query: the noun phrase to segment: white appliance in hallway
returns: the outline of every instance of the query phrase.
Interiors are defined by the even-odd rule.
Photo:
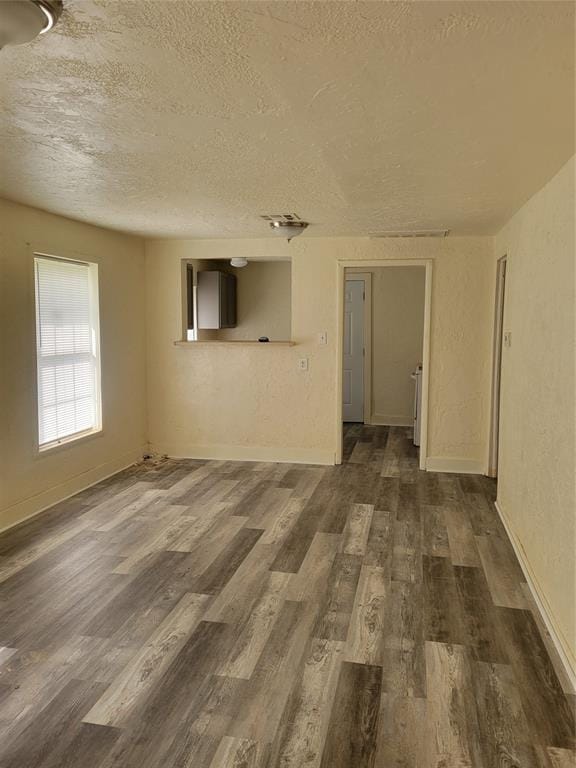
[[[411,375],[411,377],[415,382],[414,411],[414,423],[413,442],[415,446],[420,446],[421,425],[422,393],[422,367],[421,363]]]
[[[352,280],[345,280],[344,313],[343,368],[343,422],[363,422],[364,418],[364,293],[365,289],[364,280]]]

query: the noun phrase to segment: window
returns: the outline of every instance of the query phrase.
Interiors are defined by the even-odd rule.
[[[43,450],[101,429],[101,413],[97,265],[44,256],[35,256],[36,325],[39,447]]]

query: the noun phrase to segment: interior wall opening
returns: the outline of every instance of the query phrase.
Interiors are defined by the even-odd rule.
[[[423,417],[423,378],[427,275],[425,265],[388,265],[359,269],[350,266],[344,270],[342,353],[342,431],[350,430],[353,425],[390,427],[398,435],[409,438],[418,453],[421,444]]]
[[[213,259],[193,260],[187,259],[182,262],[182,309],[183,339],[187,341],[289,341],[291,337],[291,260],[237,259],[242,266],[235,266],[228,260]]]

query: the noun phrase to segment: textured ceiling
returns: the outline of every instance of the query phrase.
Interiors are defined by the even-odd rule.
[[[556,2],[200,2],[187,1],[65,0],[66,11],[54,32],[28,45],[0,50],[0,95],[2,139],[0,143],[0,195],[77,219],[148,236],[257,236],[268,232],[258,214],[294,212],[313,223],[305,235],[363,235],[380,230],[446,228],[456,233],[492,233],[574,153],[574,3]]]

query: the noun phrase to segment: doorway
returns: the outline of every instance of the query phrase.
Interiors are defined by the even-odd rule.
[[[491,427],[489,449],[488,476],[494,478],[498,476],[499,431],[500,423],[500,404],[503,328],[507,259],[504,255],[498,260],[497,265],[493,349],[493,364],[491,406]]]
[[[372,368],[374,359],[374,331],[381,327],[373,318],[375,310],[374,276],[382,275],[395,267],[424,267],[424,270],[407,270],[419,273],[424,278],[423,291],[420,295],[421,307],[420,346],[414,361],[414,369],[422,362],[419,377],[421,398],[419,411],[420,435],[419,466],[421,470],[426,468],[428,423],[428,398],[432,272],[432,260],[405,259],[351,262],[342,261],[338,263],[338,359],[336,443],[335,463],[341,463],[343,450],[343,422],[359,422],[364,424],[387,425],[410,429],[414,426],[413,400],[408,414],[378,409],[378,404],[374,402],[375,394]],[[414,398],[414,382],[409,382],[412,370],[406,374],[405,392],[410,392],[409,397]],[[398,416],[398,420],[386,420],[390,414]],[[398,337],[404,332],[404,326],[398,326]],[[381,345],[375,351],[381,353]]]

